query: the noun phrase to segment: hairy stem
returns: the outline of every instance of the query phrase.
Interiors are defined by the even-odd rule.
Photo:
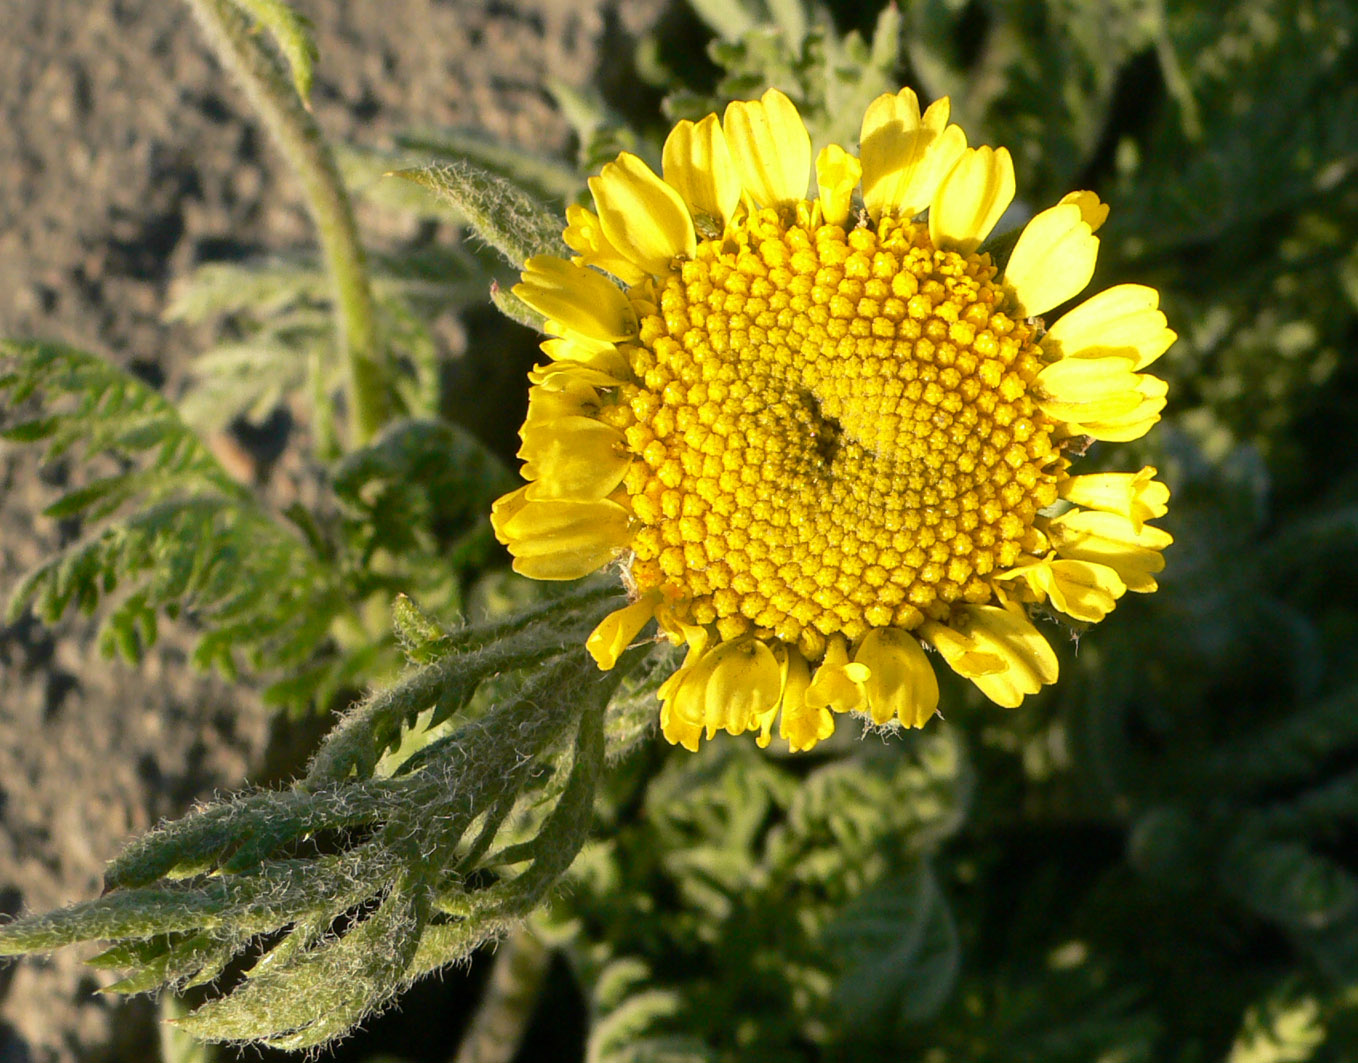
[[[481,1001],[451,1063],[509,1063],[515,1057],[530,1020],[550,962],[550,950],[525,926],[520,926],[499,943],[493,969]]]
[[[375,326],[373,301],[363,248],[359,243],[351,205],[332,155],[315,120],[300,99],[282,63],[231,0],[187,0],[223,64],[234,72],[301,183],[306,203],[315,225],[335,296],[336,327],[347,368],[346,395],[351,418],[350,446],[366,443],[391,416],[391,395]],[[324,421],[325,410],[317,409],[317,417]]]

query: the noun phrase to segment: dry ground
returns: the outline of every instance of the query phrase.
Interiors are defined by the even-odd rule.
[[[53,337],[105,354],[176,394],[187,358],[207,341],[205,333],[163,323],[160,314],[173,282],[200,261],[306,246],[310,234],[295,188],[238,94],[205,49],[186,6],[172,2],[0,0],[0,335]],[[37,911],[97,895],[102,865],[126,839],[210,793],[259,776],[271,740],[269,721],[254,696],[193,672],[172,632],[138,672],[104,661],[89,644],[90,624],[71,621],[52,631],[26,619],[0,631],[0,912]],[[662,0],[298,0],[317,28],[322,62],[313,101],[321,124],[332,135],[378,145],[404,124],[474,125],[513,142],[566,151],[570,134],[542,87],[546,75],[584,85],[613,51],[654,18]],[[144,1000],[128,1007],[92,994],[100,981],[73,952],[0,968],[0,1063],[146,1059],[151,1008]],[[72,532],[39,515],[61,470],[40,471],[27,453],[0,449],[0,595],[7,594],[18,575]]]

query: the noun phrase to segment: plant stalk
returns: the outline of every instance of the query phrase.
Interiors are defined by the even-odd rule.
[[[392,413],[392,396],[376,329],[373,299],[363,250],[358,237],[351,204],[333,156],[315,120],[298,95],[279,57],[264,43],[259,32],[231,0],[186,0],[222,63],[233,71],[301,184],[306,204],[316,228],[334,294],[337,335],[347,368],[346,395],[350,418],[349,445],[362,446],[388,421]],[[314,414],[323,422],[325,410],[317,409]]]
[[[493,968],[482,999],[451,1063],[510,1063],[515,1058],[532,1015],[550,963],[550,951],[527,926],[521,925],[499,943]]]

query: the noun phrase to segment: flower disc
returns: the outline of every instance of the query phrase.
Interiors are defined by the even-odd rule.
[[[708,240],[660,286],[656,311],[640,319],[640,344],[623,348],[638,382],[623,385],[615,423],[637,456],[624,481],[637,519],[633,576],[640,590],[674,585],[684,590],[675,616],[691,624],[715,624],[723,638],[767,632],[817,658],[831,633],[857,639],[874,627],[916,628],[927,615],[944,620],[953,601],[988,602],[994,597],[986,577],[1036,547],[1032,525],[1039,509],[1056,501],[1058,450],[1051,440],[1052,424],[1027,393],[1041,365],[1032,326],[1007,316],[988,256],[933,249],[923,224],[883,224],[879,230],[783,224],[766,209],[726,240]]]
[[[1092,192],[1076,192],[1030,219],[1000,273],[984,243],[1015,195],[1012,163],[1006,149],[968,148],[943,99],[922,111],[910,89],[875,100],[864,117],[860,158],[832,144],[814,162],[817,197],[808,199],[811,141],[792,102],[776,90],[674,129],[663,149],[663,178],[627,152],[589,181],[596,211],[569,207],[564,238],[577,258],[531,258],[514,293],[546,318],[548,364],[535,369],[520,453],[526,485],[495,503],[493,525],[525,576],[571,580],[616,560],[633,600],[601,622],[587,645],[607,669],[652,619],[689,657],[660,690],[662,732],[690,749],[719,730],[770,737],[774,722],[793,750],[808,749],[834,732],[834,713],[861,712],[875,723],[921,726],[937,711],[938,685],[925,646],[994,701],[1010,707],[1057,678],[1057,659],[1027,614],[1039,605],[1085,624],[1102,620],[1125,591],[1153,591],[1169,536],[1146,522],[1165,514],[1168,492],[1153,470],[1069,476],[1068,443],[1139,438],[1159,417],[1167,388],[1143,369],[1174,342],[1152,289],[1125,283],[1095,294],[1047,327],[1040,316],[1079,294],[1091,279],[1105,207]]]

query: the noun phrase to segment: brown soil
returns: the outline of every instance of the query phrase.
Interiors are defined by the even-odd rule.
[[[159,318],[172,283],[201,261],[308,246],[311,235],[295,188],[238,94],[208,53],[185,6],[98,0],[75,4],[6,0],[0,57],[0,335],[57,338],[108,356],[176,394],[188,359],[209,335]],[[193,672],[182,639],[171,630],[139,671],[102,660],[91,644],[92,623],[77,619],[50,630],[28,619],[0,630],[0,914],[41,910],[98,895],[102,866],[132,836],[210,794],[259,777],[271,741],[270,720],[253,694]],[[571,135],[542,87],[549,75],[582,86],[631,34],[654,21],[663,0],[389,0],[359,3],[299,0],[317,28],[321,62],[313,104],[326,131],[361,144],[383,145],[394,130],[411,124],[471,125],[524,145],[565,152]],[[92,950],[67,950],[51,958],[0,967],[0,1063],[153,1059],[153,1007],[145,1000],[125,1004],[92,992],[112,978],[80,965]],[[72,532],[40,514],[62,472],[41,469],[25,451],[0,448],[0,592]]]

